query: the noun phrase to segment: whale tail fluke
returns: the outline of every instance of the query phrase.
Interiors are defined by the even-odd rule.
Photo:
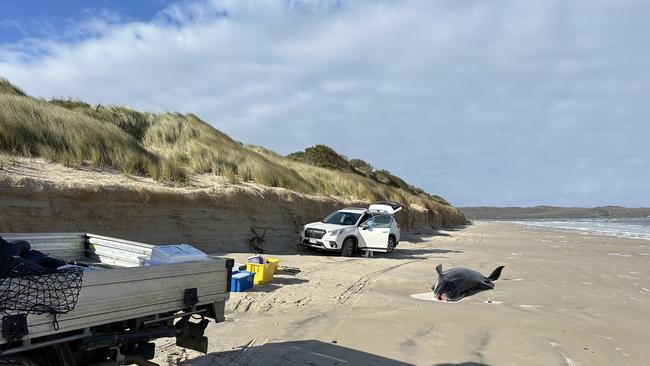
[[[493,281],[497,280],[500,276],[502,271],[505,266],[498,266],[487,278],[492,281]]]

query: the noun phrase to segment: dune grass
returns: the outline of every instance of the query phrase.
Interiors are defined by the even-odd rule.
[[[449,205],[447,201],[438,196],[430,195],[423,190],[409,184],[399,177],[386,170],[375,170],[372,165],[360,159],[348,159],[346,156],[339,154],[331,148],[325,145],[316,145],[305,149],[304,151],[296,152],[287,155],[288,159],[305,163],[310,165],[332,169],[344,172],[351,172],[369,178],[377,183],[400,189],[418,196],[425,196],[430,199],[435,200],[445,205]]]
[[[26,94],[23,90],[9,82],[7,79],[0,77],[0,95],[11,95],[26,96]]]
[[[2,170],[6,167],[5,166],[9,165],[9,159],[4,156],[0,153],[0,170]]]
[[[149,176],[159,181],[184,182],[193,174],[208,173],[226,177],[229,182],[252,182],[271,187],[281,187],[302,193],[342,197],[365,200],[391,200],[422,205],[460,223],[462,215],[445,201],[409,185],[400,178],[382,170],[373,171],[371,164],[358,160],[350,161],[330,149],[318,148],[313,151],[322,159],[331,159],[328,166],[315,166],[312,161],[284,157],[262,147],[242,145],[192,114],[185,115],[174,113],[153,114],[116,106],[94,106],[79,100],[63,99],[43,100],[30,97],[6,80],[0,78],[0,150],[13,154],[31,157],[37,156],[69,166],[111,167],[128,174]]]
[[[268,159],[295,171],[306,180],[313,183],[317,191],[322,194],[350,198],[362,199],[371,201],[388,200],[411,204],[416,204],[441,214],[444,226],[452,226],[465,221],[457,209],[448,204],[445,200],[437,196],[433,196],[423,192],[422,194],[414,193],[411,189],[420,190],[407,184],[405,188],[380,183],[371,177],[361,175],[357,172],[351,172],[315,166],[292,159],[288,159],[274,152],[259,146],[247,145],[246,147],[263,155]]]
[[[91,119],[84,115],[54,106],[45,101],[14,95],[0,95],[0,149],[12,153],[28,157],[37,156],[69,166],[89,165],[93,167],[110,166],[129,174],[144,174],[156,177],[160,174],[155,170],[159,162],[157,157],[149,152],[134,139],[113,124]]]

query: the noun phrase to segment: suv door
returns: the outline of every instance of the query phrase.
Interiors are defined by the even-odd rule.
[[[388,239],[390,231],[390,226],[392,222],[392,216],[387,214],[376,214],[359,227],[359,240],[358,247],[386,251],[388,246]]]

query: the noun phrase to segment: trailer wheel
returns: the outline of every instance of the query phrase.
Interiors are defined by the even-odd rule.
[[[354,256],[355,248],[355,243],[354,238],[350,237],[345,239],[341,247],[341,256],[350,257]]]
[[[388,240],[387,253],[389,253],[393,252],[393,251],[396,246],[396,242],[395,238],[391,235]]]
[[[39,364],[31,360],[24,357],[18,356],[7,356],[3,357],[0,357],[0,366],[39,366]]]

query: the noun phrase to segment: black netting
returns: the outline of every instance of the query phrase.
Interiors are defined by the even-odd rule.
[[[37,314],[63,314],[73,310],[77,302],[82,284],[83,274],[83,268],[51,269],[44,269],[38,266],[33,266],[31,261],[16,256],[12,256],[9,252],[9,244],[0,238],[0,314],[5,315],[18,313]]]

